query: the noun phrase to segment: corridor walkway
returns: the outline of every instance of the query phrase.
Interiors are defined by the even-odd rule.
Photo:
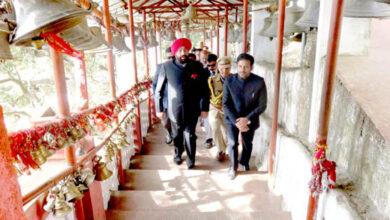
[[[216,147],[206,150],[203,146],[204,139],[200,130],[198,128],[197,153],[196,168],[188,171],[185,162],[179,166],[174,164],[172,155],[173,147],[165,144],[162,127],[159,123],[151,129],[146,139],[142,154],[134,157],[131,162],[131,167],[126,172],[126,184],[121,186],[122,190],[112,193],[107,214],[107,219],[140,219],[144,220],[179,219],[191,220],[216,219],[254,219],[258,220],[275,219],[279,220],[290,219],[290,214],[281,210],[281,198],[276,196],[269,192],[267,184],[267,175],[256,171],[254,164],[250,164],[252,171],[244,173],[240,172],[234,180],[230,180],[227,176],[228,161],[221,163],[215,160]],[[185,152],[182,157],[185,161]]]

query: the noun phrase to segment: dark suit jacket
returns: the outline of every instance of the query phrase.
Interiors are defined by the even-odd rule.
[[[237,118],[244,117],[248,118],[250,122],[249,128],[253,129],[257,129],[259,126],[259,118],[260,114],[264,112],[266,108],[267,104],[267,92],[265,83],[263,78],[252,73],[251,73],[249,77],[245,80],[239,77],[237,73],[225,80],[223,92],[223,110],[225,114],[225,123],[235,125]]]
[[[162,72],[163,68],[163,64],[161,63],[157,65],[155,74],[153,78],[152,85],[154,95],[156,95],[156,90],[158,78],[159,74]],[[168,102],[167,91],[167,87],[165,87],[164,94],[163,103],[163,107],[165,111],[168,107]]]
[[[189,61],[184,67],[181,65],[174,59],[166,62],[162,64],[162,70],[158,77],[156,89],[156,110],[162,112],[163,110],[164,88],[167,87],[168,109],[167,108],[168,117],[174,122],[180,124],[191,122],[199,117],[201,111],[209,111],[209,101],[210,95],[207,82],[208,75],[203,68],[200,62],[196,61]]]

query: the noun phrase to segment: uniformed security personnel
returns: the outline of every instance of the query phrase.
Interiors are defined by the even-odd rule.
[[[227,126],[228,142],[228,148],[230,159],[230,167],[228,175],[231,179],[235,179],[239,165],[241,170],[249,171],[249,162],[252,150],[252,143],[255,131],[259,126],[259,115],[265,111],[267,104],[267,92],[265,83],[263,78],[252,73],[254,59],[250,54],[243,53],[238,56],[237,61],[237,66],[238,74],[233,75],[225,81],[223,92],[223,108],[225,115],[225,122]],[[243,148],[240,160],[238,163],[238,139],[239,133],[241,133],[242,141],[242,148]]]
[[[222,108],[223,85],[225,80],[231,75],[231,61],[230,57],[225,56],[218,59],[216,63],[218,71],[215,75],[210,77],[208,81],[211,94],[210,102],[209,121],[211,127],[213,140],[218,149],[218,152],[215,158],[219,161],[223,161],[225,159],[227,143],[226,132],[226,126],[224,122],[224,114]]]
[[[178,165],[182,163],[182,154],[184,150],[183,141],[183,137],[185,142],[185,148],[187,155],[187,165],[190,170],[195,166],[196,142],[195,128],[199,116],[207,118],[209,109],[209,92],[207,82],[208,76],[201,63],[197,61],[189,60],[187,56],[191,47],[191,41],[186,38],[181,38],[174,41],[170,48],[175,57],[173,60],[163,63],[162,67],[162,71],[158,79],[156,90],[156,100],[157,114],[160,118],[164,116],[162,101],[164,97],[164,88],[168,87],[168,116],[171,120],[172,132],[175,147],[174,162]]]

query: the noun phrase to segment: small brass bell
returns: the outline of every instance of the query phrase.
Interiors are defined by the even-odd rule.
[[[40,145],[39,148],[39,150],[41,154],[44,158],[47,158],[52,155],[52,152],[45,147],[46,146]]]
[[[47,161],[45,157],[41,154],[40,150],[36,150],[36,151],[31,152],[31,155],[34,161],[40,166],[46,162]]]
[[[119,53],[123,52],[124,53],[128,53],[132,51],[126,46],[125,42],[121,35],[114,35],[112,40],[113,46],[115,50],[114,49],[114,53]]]
[[[387,4],[372,0],[346,0],[344,10],[344,16],[347,17],[351,17],[370,18],[379,18],[390,17],[390,6]]]
[[[95,165],[94,166],[95,179],[98,181],[103,181],[107,179],[112,176],[113,173],[106,167],[106,163],[105,163],[101,161],[101,157],[98,157],[98,158]]]
[[[53,213],[55,217],[63,217],[67,215],[72,211],[72,207],[66,202],[64,197],[61,192],[60,194],[56,196],[55,201]]]
[[[83,197],[83,194],[82,194],[74,183],[74,182],[70,180],[71,181],[66,182],[64,188],[63,186],[63,191],[67,202],[71,202],[75,200],[80,199]]]
[[[94,182],[95,178],[95,174],[93,174],[92,170],[86,169],[82,171],[81,176],[81,181],[83,181],[86,185],[87,186],[91,185]]]
[[[42,33],[49,32],[58,33],[74,26],[81,22],[81,17],[85,16],[89,12],[78,7],[70,1],[66,0],[44,0],[36,1],[12,0],[15,9],[16,19],[18,25],[17,26],[16,32],[13,38],[13,42],[17,45],[24,45],[29,46],[32,38],[38,36]]]

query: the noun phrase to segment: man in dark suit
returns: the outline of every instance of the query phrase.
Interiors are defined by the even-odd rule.
[[[208,115],[210,94],[209,93],[207,81],[208,75],[201,63],[197,61],[189,60],[187,56],[191,47],[191,41],[185,38],[181,38],[174,41],[171,46],[171,50],[175,57],[174,59],[163,63],[161,72],[159,75],[156,88],[156,100],[157,114],[160,118],[164,116],[163,108],[164,90],[167,86],[168,107],[167,112],[168,116],[171,121],[172,131],[172,135],[175,147],[174,162],[178,165],[182,163],[182,154],[184,150],[183,137],[185,142],[185,148],[187,155],[187,165],[190,170],[195,166],[196,142],[195,128],[199,116],[206,118]]]
[[[237,67],[238,73],[225,80],[223,91],[223,110],[225,114],[225,121],[227,129],[228,143],[228,148],[230,159],[230,167],[228,175],[233,180],[236,176],[237,169],[248,171],[249,169],[249,162],[252,150],[252,143],[255,131],[259,126],[259,115],[265,111],[267,104],[267,92],[265,83],[263,78],[252,73],[254,59],[250,54],[243,53],[238,56],[237,61]],[[238,139],[239,133],[241,133],[243,150],[241,156],[240,161],[238,161]]]
[[[172,137],[171,124],[170,120],[167,116],[168,101],[167,98],[167,86],[164,91],[163,107],[165,115],[164,116],[161,120],[162,123],[166,131],[166,134],[165,139],[166,137],[165,143],[167,144],[171,144],[173,140]],[[156,93],[155,91],[156,89],[158,77],[162,70],[162,63],[159,63],[156,68],[156,72],[153,79],[152,85],[154,94]],[[169,47],[165,50],[166,54],[166,61],[167,61],[174,58],[173,57],[171,53],[171,48]]]

